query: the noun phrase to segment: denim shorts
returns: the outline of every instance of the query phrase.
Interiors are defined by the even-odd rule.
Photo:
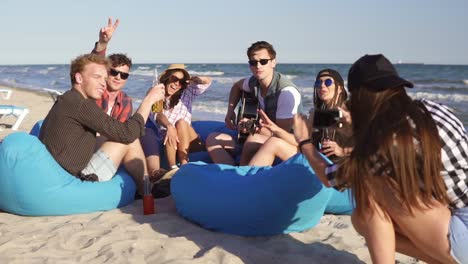
[[[144,153],[146,157],[156,155],[156,156],[160,156],[161,145],[161,141],[158,134],[154,129],[146,127],[145,130],[145,135],[141,137],[140,138],[140,142],[142,146]]]
[[[114,163],[105,152],[99,149],[93,155],[86,167],[82,170],[82,174],[86,175],[94,173],[98,177],[99,181],[108,181],[112,179],[116,172],[117,168]]]
[[[452,215],[450,222],[449,229],[449,239],[451,246],[451,254],[454,259],[459,263],[468,263],[468,207],[457,209],[453,210]]]

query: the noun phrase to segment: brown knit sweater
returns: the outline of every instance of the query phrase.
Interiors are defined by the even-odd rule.
[[[130,143],[144,134],[144,120],[142,116],[137,113],[130,117],[126,122],[122,123],[106,114],[103,110],[99,108],[94,99],[86,99],[76,89],[72,89],[59,97],[45,119],[41,128],[40,139],[45,145],[57,162],[66,170],[73,175],[77,176],[87,165],[95,151],[96,137],[96,131],[109,139],[107,140],[123,143]]]

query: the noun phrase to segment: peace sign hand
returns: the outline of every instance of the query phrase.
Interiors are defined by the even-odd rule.
[[[100,29],[99,34],[99,43],[103,44],[107,44],[111,39],[114,32],[117,28],[119,24],[119,19],[116,19],[115,23],[113,25],[112,20],[112,19],[113,18],[109,17],[107,26]]]

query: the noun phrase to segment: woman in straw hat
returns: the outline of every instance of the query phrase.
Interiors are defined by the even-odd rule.
[[[159,77],[159,82],[165,85],[165,91],[164,108],[161,113],[156,113],[154,121],[157,125],[159,132],[159,139],[164,143],[168,164],[171,170],[171,175],[178,169],[177,158],[182,166],[188,162],[188,153],[191,151],[202,151],[204,148],[199,136],[195,131],[191,125],[192,109],[192,104],[196,97],[206,91],[211,84],[211,78],[203,76],[190,76],[186,69],[184,64],[171,64]],[[147,159],[149,161],[148,168],[152,176],[151,181],[156,181],[166,173],[166,170],[160,169],[159,160],[159,146],[156,142],[158,142],[154,132],[147,130],[148,133],[142,141]]]
[[[312,144],[308,144],[309,129],[304,116],[297,116],[295,120],[295,135],[302,151],[306,156],[317,175],[326,186],[345,187],[351,188],[357,208],[351,217],[355,229],[365,238],[373,263],[395,263],[395,251],[412,256],[430,263],[468,263],[468,139],[463,125],[450,109],[443,105],[427,100],[411,100],[404,87],[412,88],[413,84],[399,77],[393,65],[382,55],[366,55],[353,64],[348,74],[348,87],[351,94],[350,114],[353,120],[353,134],[355,146],[348,160],[341,165],[327,165],[314,148]]]

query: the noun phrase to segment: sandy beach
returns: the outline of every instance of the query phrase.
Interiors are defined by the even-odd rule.
[[[0,263],[179,263],[248,263],[252,264],[263,263],[371,263],[370,257],[364,239],[357,234],[353,228],[349,216],[324,215],[317,226],[304,232],[264,237],[242,237],[210,231],[186,220],[178,215],[175,205],[170,197],[155,200],[157,214],[146,216],[142,214],[142,201],[138,200],[125,207],[108,211],[77,215],[46,217],[25,217],[14,215],[0,211]],[[14,89],[11,98],[6,101],[2,100],[0,104],[9,104],[27,107],[31,111],[17,130],[29,132],[36,122],[45,117],[53,103],[52,97],[45,93]],[[13,132],[9,127],[13,124],[14,118],[0,118],[0,140]],[[402,255],[397,255],[397,263],[423,263],[412,258]]]

